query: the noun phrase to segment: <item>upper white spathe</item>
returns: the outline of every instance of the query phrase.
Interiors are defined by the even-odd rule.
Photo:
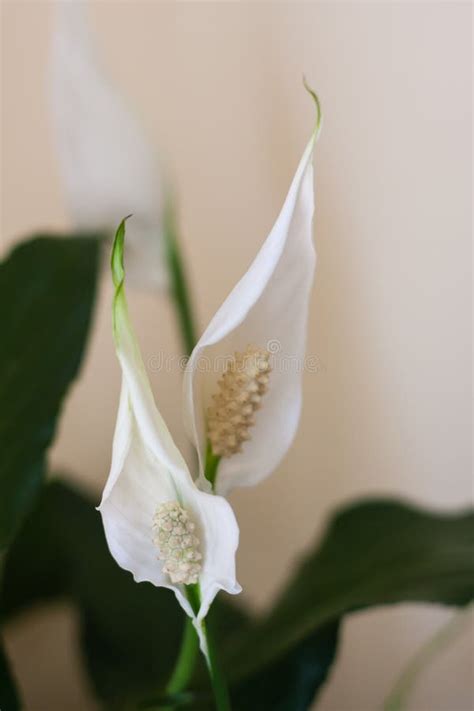
[[[193,481],[186,464],[156,406],[137,343],[129,319],[122,282],[122,288],[117,292],[114,307],[114,327],[117,352],[122,371],[122,389],[114,439],[111,469],[99,509],[101,513],[109,549],[119,565],[132,573],[137,582],[145,581],[172,589],[182,607],[193,619],[200,638],[202,650],[207,652],[201,624],[217,592],[221,589],[233,594],[240,592],[235,573],[235,555],[238,544],[239,531],[232,509],[225,499],[200,491]],[[173,584],[162,569],[164,562],[158,559],[158,551],[153,541],[152,523],[157,507],[166,501],[177,501],[187,510],[195,524],[202,554],[202,567],[199,578],[201,605],[199,612],[195,615],[181,585]]]
[[[135,216],[128,229],[127,244],[127,276],[129,284],[146,288],[163,286],[166,281],[166,271],[162,256],[163,208],[163,188],[160,173],[154,153],[138,120],[102,70],[88,22],[87,3],[76,0],[65,0],[54,3],[54,19],[49,74],[50,102],[54,142],[56,147],[61,178],[74,226],[77,230],[94,231],[104,229],[114,233],[119,222],[129,213]]]
[[[242,452],[220,460],[216,481],[216,492],[225,495],[234,487],[254,485],[270,474],[285,455],[295,435],[300,415],[302,396],[301,382],[304,365],[309,296],[314,276],[316,257],[312,239],[312,221],[314,206],[312,155],[318,132],[316,128],[303,154],[279,217],[253,263],[217,312],[193,351],[186,369],[184,381],[184,414],[187,431],[198,449],[200,465],[200,484],[204,491],[210,488],[204,476],[204,466],[206,446],[206,412],[217,389],[216,382],[220,374],[214,367],[217,358],[233,356],[234,351],[243,351],[248,343],[267,349],[272,353],[272,370],[267,392],[263,397],[261,409],[256,413],[255,424],[250,430],[251,439],[244,443]]]

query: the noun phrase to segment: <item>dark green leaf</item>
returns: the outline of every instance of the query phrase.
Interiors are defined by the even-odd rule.
[[[3,711],[19,711],[20,707],[20,703],[15,683],[3,647],[0,642],[0,709]]]
[[[0,400],[2,404],[0,412],[0,550],[7,546],[38,493],[44,475],[46,451],[52,440],[60,407],[69,385],[76,375],[80,364],[89,327],[94,298],[99,257],[99,243],[97,239],[84,237],[68,238],[37,237],[18,246],[0,266]]]
[[[458,605],[465,605],[474,597],[474,515],[471,511],[451,515],[427,512],[398,502],[376,500],[359,503],[343,510],[335,516],[320,546],[304,560],[270,615],[239,643],[235,643],[227,658],[227,666],[234,679],[246,679],[258,673],[273,673],[283,659],[317,631],[338,620],[346,613],[368,607],[393,603],[422,601]]]
[[[232,688],[232,703],[234,711],[248,711],[252,709],[260,711],[306,711],[314,700],[318,689],[324,684],[336,654],[338,639],[339,622],[330,622],[324,627],[317,630],[293,647],[272,664],[268,665]]]
[[[138,702],[138,711],[156,711],[168,708],[190,708],[190,706],[196,702],[196,696],[191,692],[182,692],[171,695],[164,693],[142,701]]]

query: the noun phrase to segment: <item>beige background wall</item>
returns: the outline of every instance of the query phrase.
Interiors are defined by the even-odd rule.
[[[94,3],[91,16],[110,72],[137,109],[179,192],[182,234],[203,327],[246,268],[275,219],[313,122],[312,107],[300,84],[303,70],[320,93],[326,117],[316,156],[317,204],[315,231],[319,262],[310,318],[309,351],[319,357],[320,372],[306,375],[304,412],[296,443],[277,473],[257,489],[240,491],[231,497],[242,529],[238,574],[248,601],[261,608],[276,593],[296,556],[314,539],[332,508],[355,497],[378,494],[398,495],[440,508],[462,507],[471,498],[471,166],[471,6],[454,2],[214,3],[106,2]],[[52,2],[2,2],[2,253],[37,227],[67,229],[68,222],[52,146],[44,88]],[[370,711],[377,708],[408,656],[450,615],[429,607],[404,606],[355,616],[345,623],[340,662],[320,701],[323,711]],[[119,384],[110,331],[110,286],[105,280],[83,377],[67,403],[52,461],[98,493],[107,475]],[[33,711],[91,708],[86,689],[75,667],[75,652],[70,643],[74,622],[67,610],[35,616],[9,630],[8,642]],[[418,711],[465,711],[472,706],[472,648],[469,631],[424,675],[410,706]],[[178,351],[170,306],[161,294],[133,294],[132,307],[146,357]],[[152,373],[156,397],[178,441],[183,442],[179,409],[179,373]]]

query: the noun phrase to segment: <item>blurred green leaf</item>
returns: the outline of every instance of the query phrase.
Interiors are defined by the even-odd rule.
[[[0,709],[3,711],[19,711],[20,707],[20,702],[9,664],[2,645],[0,643]]]
[[[271,613],[239,641],[235,640],[227,655],[227,668],[238,689],[240,683],[250,694],[248,679],[274,678],[276,684],[282,680],[281,663],[293,657],[306,641],[309,646],[313,635],[329,630],[326,658],[329,666],[334,655],[330,624],[335,624],[347,613],[369,607],[402,602],[430,602],[461,606],[474,598],[474,515],[472,511],[455,514],[431,513],[402,503],[385,500],[375,500],[353,504],[335,515],[320,545],[304,559]],[[318,690],[318,677],[309,675],[300,681],[299,691],[308,699]],[[281,708],[308,708],[303,704]],[[271,706],[260,705],[259,709],[276,708]],[[307,694],[302,687],[307,684]]]
[[[59,411],[68,387],[78,372],[89,328],[95,293],[99,256],[99,241],[91,237],[40,237],[19,244],[0,266],[0,400],[2,404],[0,414],[0,551],[8,545],[39,490],[44,475],[46,451],[52,440]]]

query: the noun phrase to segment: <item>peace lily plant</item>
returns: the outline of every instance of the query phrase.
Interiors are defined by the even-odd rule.
[[[234,570],[239,531],[232,509],[224,497],[233,487],[254,485],[272,472],[289,447],[297,427],[301,405],[301,367],[285,368],[284,360],[302,363],[304,356],[309,296],[314,274],[316,258],[312,240],[312,221],[314,209],[312,157],[322,121],[318,97],[310,90],[317,108],[316,125],[296,172],[279,217],[250,268],[224,302],[191,353],[184,377],[184,410],[188,431],[198,452],[199,472],[194,481],[155,403],[127,308],[124,263],[125,219],[118,228],[113,248],[111,263],[115,294],[113,304],[113,329],[116,349],[122,372],[122,389],[114,439],[111,471],[99,506],[110,551],[119,565],[132,573],[137,582],[145,581],[171,589],[192,622],[208,664],[219,708],[229,708],[228,696],[216,665],[204,619],[219,589],[235,595],[241,591]],[[183,687],[182,663],[191,668],[193,637],[188,628],[177,672],[178,689],[172,680],[169,689],[175,691]],[[208,364],[226,362],[222,373],[201,366],[204,358]]]
[[[75,228],[93,234],[38,234],[16,246],[0,265],[0,302],[4,305],[0,359],[0,584],[0,624],[37,603],[67,600],[75,615],[84,668],[100,706],[116,709],[209,709],[210,689],[201,677],[200,649],[209,670],[216,708],[237,711],[307,711],[314,702],[336,658],[341,625],[354,610],[414,601],[462,608],[473,600],[473,511],[427,511],[409,503],[386,498],[349,502],[331,516],[328,526],[291,573],[285,588],[268,610],[258,615],[217,592],[240,593],[235,562],[240,530],[226,496],[234,487],[255,485],[274,470],[291,444],[299,419],[309,296],[316,264],[311,231],[313,211],[313,153],[322,120],[316,95],[316,124],[275,225],[247,273],[241,278],[198,341],[173,216],[151,152],[135,119],[99,67],[80,0],[55,3],[56,21],[50,79],[58,154]],[[96,301],[100,257],[104,251],[103,236],[131,211],[134,217],[119,226],[112,250],[113,334],[123,376],[110,471],[97,516],[94,502],[73,483],[49,478],[47,455],[66,393],[81,363]],[[128,312],[125,285],[158,286],[165,271],[188,359],[183,386],[184,421],[197,455],[190,471],[157,408]],[[425,661],[452,635],[452,626],[414,658],[387,701],[386,710],[400,711]],[[11,669],[0,637],[0,709],[18,711],[23,707],[15,676],[16,658]],[[219,621],[219,650],[213,637],[214,621]],[[314,503],[315,517],[321,517],[321,507]]]

